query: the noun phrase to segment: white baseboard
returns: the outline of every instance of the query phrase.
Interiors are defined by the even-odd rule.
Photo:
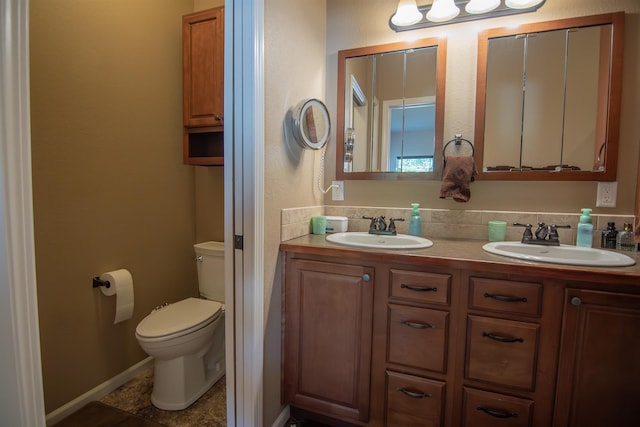
[[[80,396],[58,408],[46,415],[46,425],[47,427],[55,424],[80,409],[87,404],[100,399],[135,377],[139,373],[145,369],[152,366],[153,358],[149,356],[145,359],[132,366],[119,374],[102,383]]]
[[[283,409],[278,417],[272,425],[272,427],[286,427],[286,424],[290,417],[290,406],[288,405],[283,408]]]

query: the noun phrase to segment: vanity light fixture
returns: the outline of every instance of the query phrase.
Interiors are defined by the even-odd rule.
[[[426,17],[428,21],[435,22],[439,23],[449,21],[455,18],[460,13],[460,9],[455,5],[454,0],[434,0],[431,9],[427,12]]]
[[[415,24],[419,22],[423,19],[423,14],[419,11],[415,0],[400,0],[397,9],[395,13],[391,18],[391,22],[395,25],[400,27],[407,26]]]
[[[396,32],[412,30],[454,23],[532,12],[540,8],[547,0],[434,0],[429,4],[418,6],[415,0],[399,0],[398,7],[395,14],[390,18],[389,25]]]
[[[487,13],[497,8],[501,4],[501,0],[470,0],[465,7],[465,12],[472,14],[478,14]]]
[[[515,9],[523,9],[532,7],[537,5],[543,1],[544,0],[505,0],[505,2],[506,6]]]

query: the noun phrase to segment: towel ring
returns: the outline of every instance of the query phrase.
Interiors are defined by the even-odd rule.
[[[470,156],[474,158],[475,151],[474,144],[470,141],[466,139],[462,138],[462,134],[456,134],[454,139],[451,140],[446,143],[443,148],[443,164],[446,165],[446,151],[448,147],[453,142],[456,150],[461,151],[461,144],[464,140],[471,148],[471,152]],[[469,155],[467,152],[462,155]]]

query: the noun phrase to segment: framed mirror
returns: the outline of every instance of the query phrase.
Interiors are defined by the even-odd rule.
[[[353,179],[434,179],[442,173],[442,159],[446,58],[446,39],[428,38],[409,42],[402,42],[345,50],[338,52],[338,79],[336,149],[336,176],[338,180]]]
[[[617,13],[537,23],[511,28],[490,29],[479,34],[475,130],[476,158],[480,179],[511,180],[573,180],[614,181],[616,177],[621,93],[624,13]]]

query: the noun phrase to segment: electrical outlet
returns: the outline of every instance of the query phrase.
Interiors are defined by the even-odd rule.
[[[335,201],[340,201],[344,200],[344,181],[332,181],[332,185],[335,185],[332,189],[332,200]]]
[[[596,206],[599,207],[616,207],[617,193],[617,182],[598,182]]]

